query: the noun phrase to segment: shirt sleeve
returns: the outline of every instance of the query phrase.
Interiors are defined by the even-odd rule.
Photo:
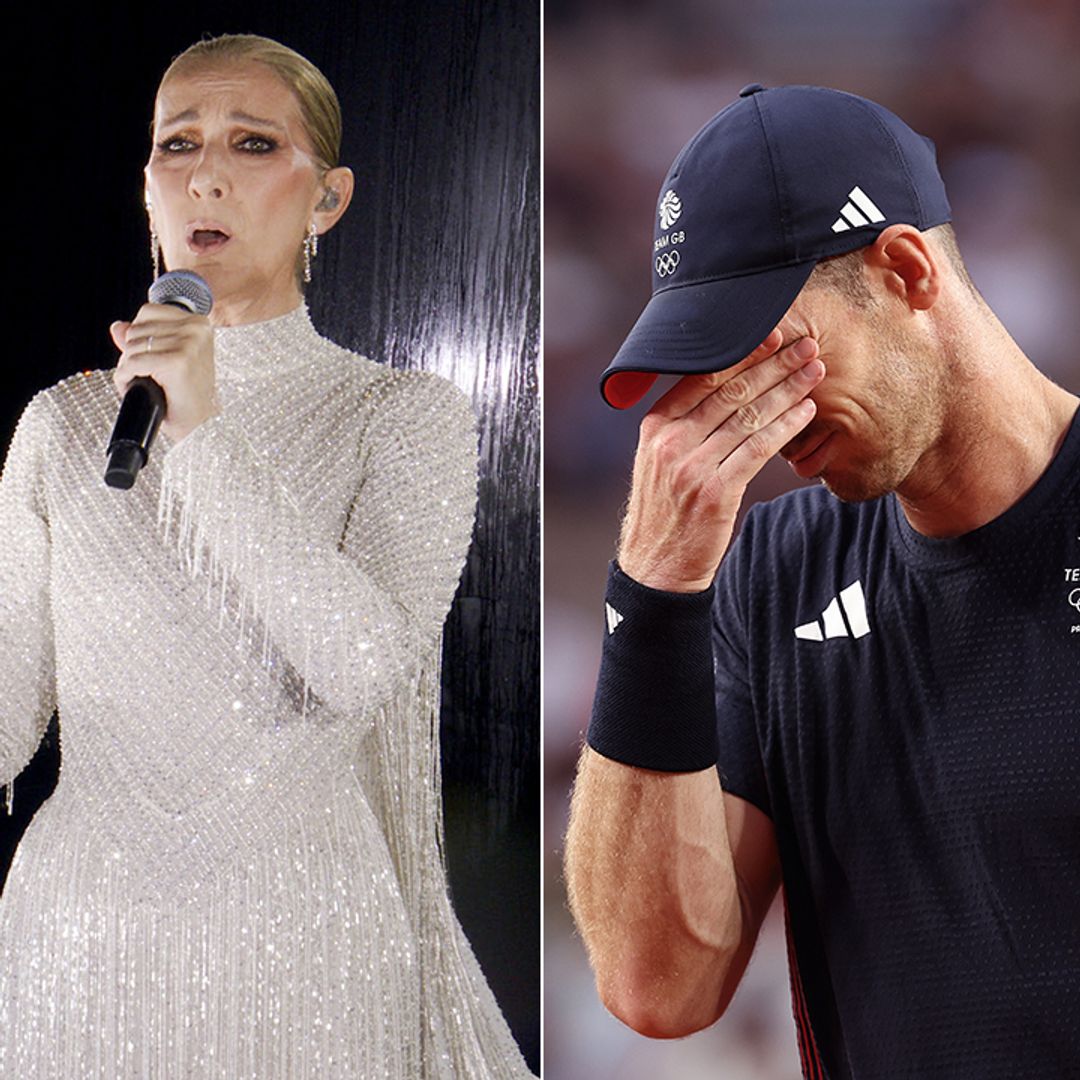
[[[428,373],[389,373],[362,437],[359,483],[339,543],[319,542],[302,506],[237,422],[224,413],[206,421],[170,450],[165,458],[162,498],[167,520],[174,516],[182,556],[191,560],[191,573],[210,575],[240,592],[240,611],[250,610],[303,684],[305,692],[335,711],[354,715],[379,706],[414,675],[421,660],[437,640],[455,592],[471,536],[475,506],[477,449],[474,418],[465,396],[449,382]]]
[[[42,738],[55,706],[55,657],[49,588],[50,566],[50,538],[44,488],[44,466],[47,454],[49,402],[40,394],[25,409],[11,442],[0,484],[0,650],[0,786],[10,784],[31,759]]]
[[[750,802],[771,818],[772,810],[760,748],[759,734],[749,679],[748,620],[749,590],[754,510],[750,511],[740,532],[722,561],[716,580],[712,630],[719,746],[718,768],[723,789]]]

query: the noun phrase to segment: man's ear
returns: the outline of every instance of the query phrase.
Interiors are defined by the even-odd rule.
[[[880,278],[888,291],[914,311],[928,311],[937,301],[941,292],[941,255],[927,240],[925,235],[913,226],[905,224],[896,224],[888,227],[880,233],[874,243],[865,249],[864,259],[868,272]]]

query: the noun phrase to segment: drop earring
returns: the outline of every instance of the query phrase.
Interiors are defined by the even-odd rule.
[[[304,261],[304,268],[303,279],[305,283],[310,283],[312,279],[311,268],[311,263],[317,255],[318,249],[318,234],[314,222],[312,222],[305,238],[303,247]]]
[[[151,260],[153,280],[157,280],[160,275],[160,245],[152,217],[152,205],[148,193],[144,198],[144,206],[146,211],[149,230]]]

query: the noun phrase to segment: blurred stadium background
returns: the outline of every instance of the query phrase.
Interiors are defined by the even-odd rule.
[[[820,84],[858,93],[883,103],[936,143],[962,252],[978,287],[1026,353],[1044,372],[1075,393],[1080,391],[1080,347],[1075,321],[1080,299],[1080,6],[1069,0],[849,0],[736,2],[732,0],[547,0],[545,11],[544,105],[545,745],[545,1076],[551,1080],[794,1080],[799,1074],[781,921],[774,906],[746,978],[726,1018],[708,1031],[678,1042],[653,1043],[634,1034],[602,1010],[566,907],[560,864],[569,788],[590,706],[601,641],[603,585],[626,492],[641,407],[622,415],[604,406],[597,392],[598,377],[648,299],[652,216],[658,189],[671,160],[690,136],[749,82]],[[773,497],[799,481],[777,460],[755,482],[744,504]]]

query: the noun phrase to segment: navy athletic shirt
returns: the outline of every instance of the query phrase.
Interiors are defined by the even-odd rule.
[[[783,873],[794,1008],[804,1075],[819,1080],[890,1078],[1005,1080],[1080,1077],[1080,413],[1060,452],[1034,488],[1003,516],[961,538],[933,541],[912,530],[893,495],[862,504],[843,504],[821,488],[800,490],[752,510],[718,573],[714,623],[721,780],[725,789],[759,807],[774,822]]]

